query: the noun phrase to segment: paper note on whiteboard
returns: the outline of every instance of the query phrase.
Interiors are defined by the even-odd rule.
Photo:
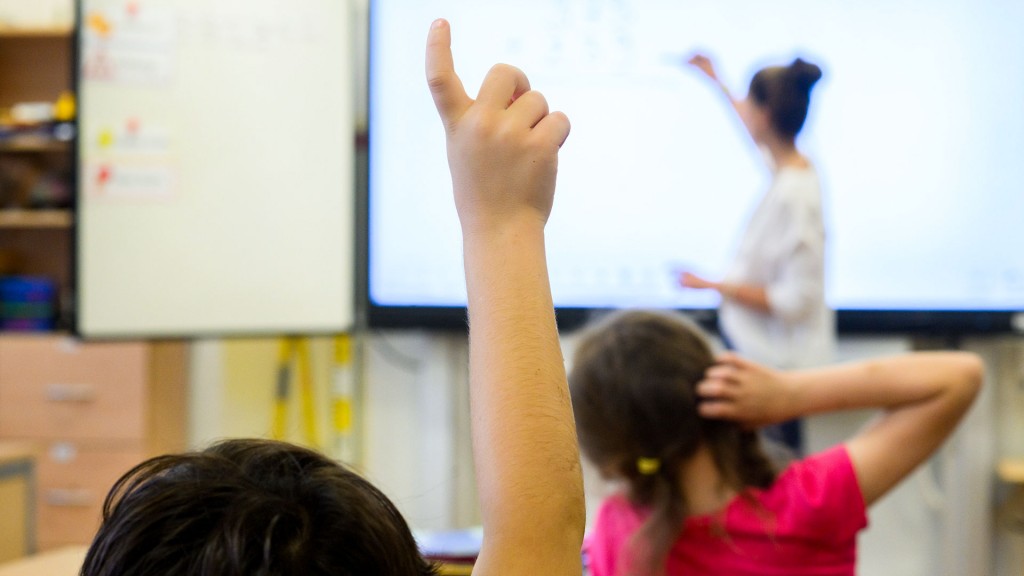
[[[140,117],[130,116],[114,124],[98,124],[90,133],[85,135],[85,144],[93,153],[112,154],[132,156],[157,155],[166,155],[172,152],[172,138],[170,130],[152,121]]]
[[[85,167],[86,176],[82,181],[86,196],[96,199],[123,199],[164,200],[172,198],[175,194],[174,143],[170,130],[154,122],[137,117],[129,117],[115,124],[101,123],[89,128],[81,143],[88,151],[90,160]]]
[[[86,194],[93,198],[157,200],[170,199],[174,194],[174,171],[170,165],[156,165],[103,162],[97,162],[87,166],[88,176]]]
[[[171,82],[174,76],[177,35],[175,15],[169,8],[145,5],[135,1],[90,9],[83,17],[82,72],[85,80],[110,83],[140,85],[162,85]]]

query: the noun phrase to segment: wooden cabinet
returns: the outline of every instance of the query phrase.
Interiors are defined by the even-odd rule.
[[[88,544],[98,524],[104,498],[117,478],[143,459],[156,454],[181,451],[185,446],[187,351],[184,343],[82,343],[62,335],[17,335],[10,333],[0,336],[0,439],[31,441],[38,446],[36,511],[39,547],[44,550],[71,544]]]

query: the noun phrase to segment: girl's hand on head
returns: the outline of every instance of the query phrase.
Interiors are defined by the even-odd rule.
[[[456,206],[464,232],[491,230],[512,222],[532,222],[544,227],[552,207],[559,149],[569,134],[570,127],[567,117],[560,112],[550,113],[546,99],[538,92],[532,91],[527,77],[517,68],[502,64],[495,65],[488,73],[475,100],[469,97],[454,69],[450,27],[445,20],[437,20],[432,24],[428,37],[426,57],[427,80],[437,109],[446,130],[448,158],[452,176]]]
[[[792,395],[796,393],[780,372],[727,352],[718,358],[718,362],[706,371],[704,380],[698,383],[696,390],[700,398],[699,411],[702,417],[735,421],[752,428],[764,426],[785,421],[792,417]]]

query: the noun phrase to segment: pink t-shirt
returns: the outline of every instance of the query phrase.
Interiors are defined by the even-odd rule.
[[[856,534],[867,525],[866,508],[847,450],[841,445],[790,465],[780,474],[773,486],[765,490],[751,490],[754,503],[745,498],[735,497],[720,515],[687,517],[681,536],[669,554],[666,576],[854,576],[856,560]],[[602,503],[587,545],[591,576],[628,576],[630,540],[646,520],[649,513],[632,505],[624,495],[617,494]]]

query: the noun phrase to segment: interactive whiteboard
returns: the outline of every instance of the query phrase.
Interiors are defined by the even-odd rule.
[[[823,181],[828,241],[827,298],[841,312],[897,311],[901,325],[932,312],[1024,310],[1024,162],[1024,74],[1024,2],[952,0],[682,0],[526,0],[510,5],[469,0],[377,0],[370,2],[370,155],[368,291],[370,310],[394,324],[446,309],[463,325],[465,297],[459,232],[446,165],[444,135],[423,78],[423,42],[431,20],[443,16],[452,23],[455,66],[473,95],[493,62],[519,65],[556,110],[567,112],[573,130],[559,156],[558,190],[547,230],[549,266],[555,302],[562,310],[640,306],[713,310],[719,303],[715,293],[680,289],[676,280],[681,269],[718,280],[728,267],[744,228],[771,177],[722,95],[684,61],[692,51],[708,51],[736,96],[745,97],[750,77],[761,65],[786,64],[799,55],[824,68],[801,144],[816,164]]]
[[[78,75],[79,119],[77,219],[77,330],[85,337],[331,332],[350,328],[353,315],[353,154],[353,75],[349,4],[335,0],[84,0],[80,1]]]

